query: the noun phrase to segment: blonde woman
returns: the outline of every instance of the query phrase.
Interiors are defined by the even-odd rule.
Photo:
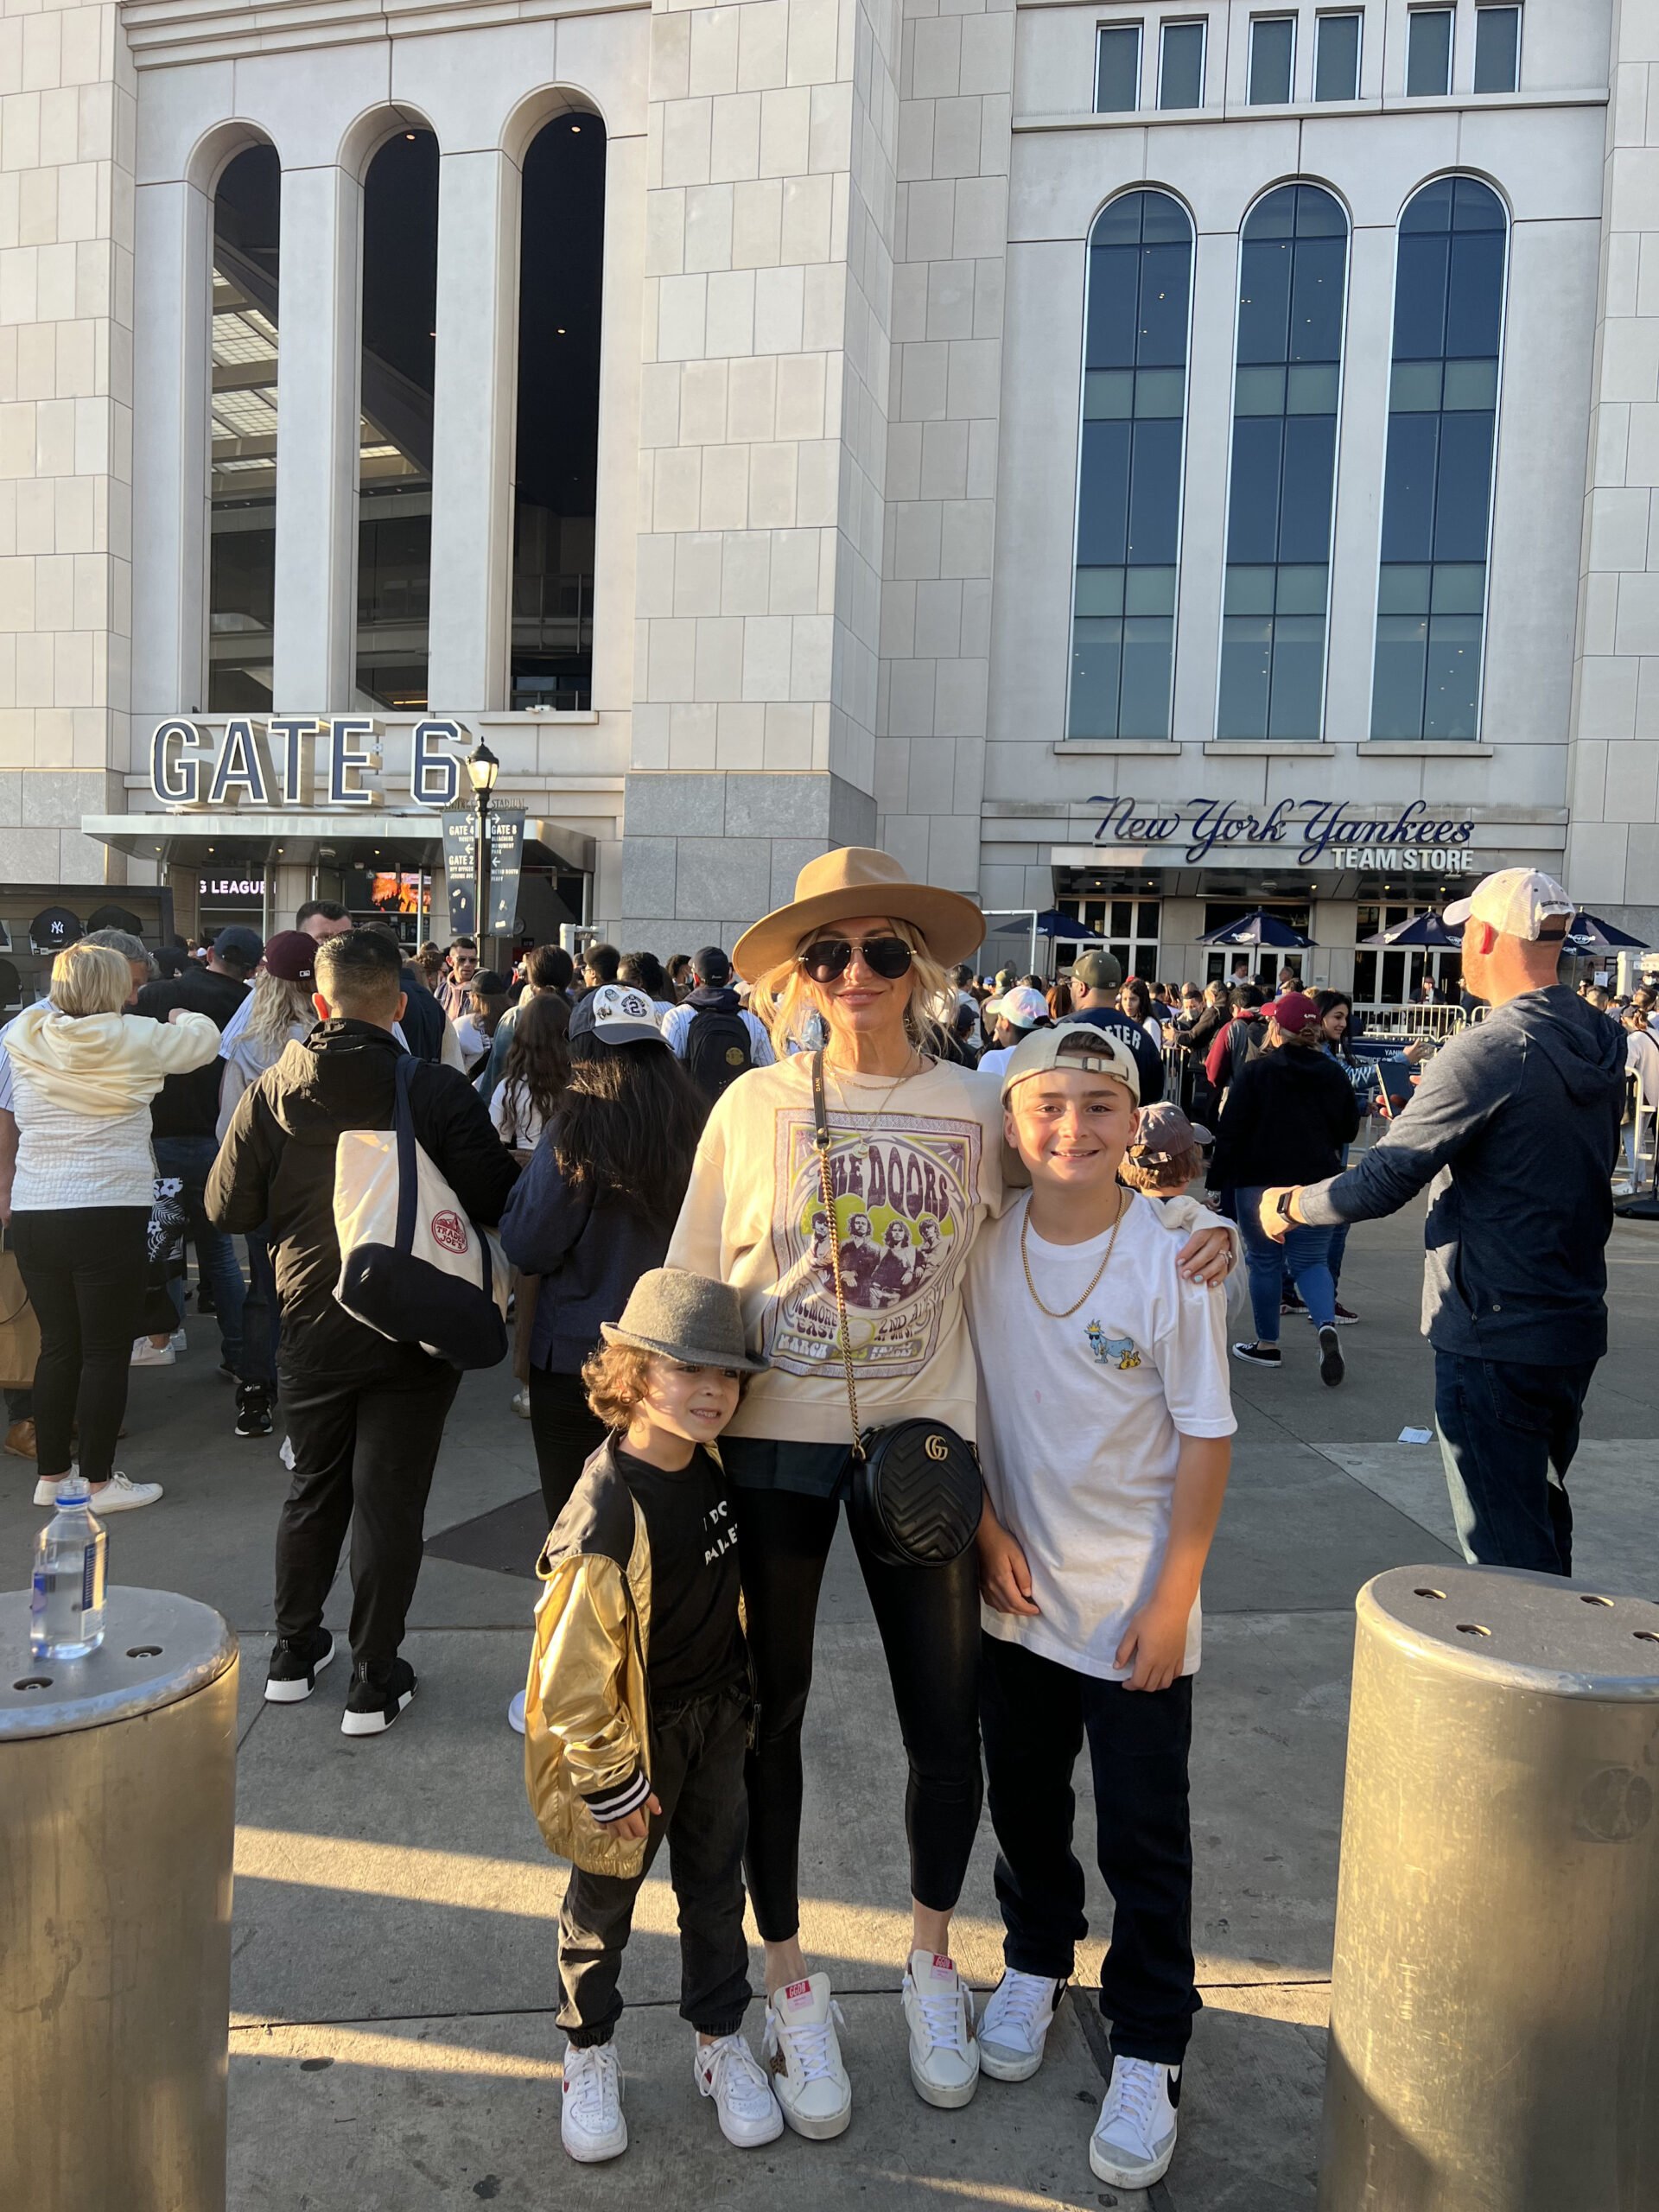
[[[34,1397],[37,1440],[37,1505],[55,1504],[59,1483],[70,1471],[71,1425],[79,1418],[79,1465],[99,1515],[151,1503],[162,1495],[160,1484],[130,1483],[111,1463],[125,1404],[131,1348],[141,1325],[149,1221],[156,1171],[150,1141],[150,1103],[168,1076],[207,1066],[219,1053],[219,1030],[207,1015],[176,1008],[165,1024],[123,1016],[134,986],[128,960],[111,947],[80,944],[56,956],[48,999],[25,1010],[7,1033],[19,1147],[10,1204],[12,1243],[41,1332]]]
[[[747,1877],[766,1955],[767,2049],[785,2119],[803,2136],[828,2139],[847,2127],[852,2106],[827,1975],[810,1970],[798,1937],[798,1851],[802,1808],[801,1730],[810,1681],[816,1605],[849,1469],[851,1419],[841,1351],[842,1323],[825,1265],[840,1255],[861,1427],[923,1418],[974,1439],[978,1379],[962,1301],[963,1263],[982,1221],[1002,1205],[1003,1120],[997,1083],[938,1057],[958,989],[946,971],[982,942],[984,917],[969,897],[913,882],[885,852],[855,848],[831,852],[801,870],[794,900],[749,929],[734,955],[780,1047],[778,1064],[743,1073],[713,1107],[667,1260],[739,1289],[749,1344],[769,1359],[721,1441],[734,1496],[759,1718],[748,1770]],[[950,1928],[975,1838],[982,1797],[977,1713],[978,1570],[974,1545],[946,1565],[891,1565],[854,1522],[854,1540],[883,1645],[907,1755],[912,1944],[903,1982],[912,2084],[927,2103],[959,2107],[975,2094],[979,2068],[970,1997],[950,1956]],[[785,1055],[785,1045],[821,1023],[828,1038],[821,1063],[834,1219],[824,1204],[817,1148],[814,1052]],[[1181,1255],[1185,1272],[1219,1278],[1231,1256],[1226,1230],[1192,1241]],[[887,1270],[879,1298],[842,1255],[850,1242]]]

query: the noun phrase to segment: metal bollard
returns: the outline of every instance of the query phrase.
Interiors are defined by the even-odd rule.
[[[1557,1577],[1446,1566],[1385,1572],[1359,1592],[1319,2195],[1322,2212],[1654,2212],[1659,2183],[1659,1605],[1634,1598],[1608,1599]]]
[[[226,2089],[238,1664],[236,1639],[216,1611],[183,1597],[139,1589],[110,1589],[104,1645],[79,1662],[35,1662],[29,1655],[27,1592],[0,1594],[0,2206],[46,2212],[222,2212],[226,2203]]]

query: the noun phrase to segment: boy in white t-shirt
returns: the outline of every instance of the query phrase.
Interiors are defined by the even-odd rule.
[[[1020,1045],[1001,1077],[1007,1135],[1031,1174],[1032,1192],[982,1231],[968,1262],[967,1302],[981,1370],[980,1446],[989,1501],[979,1533],[982,1613],[982,1713],[989,1808],[1000,1849],[995,1879],[1005,1923],[1005,1973],[978,2030],[982,2071],[1015,2082],[1034,2073],[1086,1924],[1084,1872],[1071,1850],[1073,1766],[1087,1738],[1096,1803],[1099,1865],[1115,1903],[1114,1934],[1102,1971],[1101,2007],[1111,2023],[1112,2077],[1089,2148],[1093,2173],[1120,2188],[1147,2188],[1166,2171],[1174,2145],[1181,2069],[1198,1998],[1191,1944],[1192,1862],[1187,1778],[1193,1675],[1199,1662],[1199,1581],[1226,1488],[1232,1431],[1223,1293],[1185,1282],[1176,1267],[1191,1201],[1157,1202],[1120,1184],[1117,1172],[1138,1125],[1139,1077],[1133,1054],[1110,1033],[1079,1025],[1038,1033]]]

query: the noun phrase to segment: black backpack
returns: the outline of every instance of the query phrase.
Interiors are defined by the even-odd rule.
[[[683,1059],[687,1073],[711,1102],[717,1100],[734,1079],[753,1065],[752,1036],[740,1012],[704,1007],[695,1011],[687,1034]]]

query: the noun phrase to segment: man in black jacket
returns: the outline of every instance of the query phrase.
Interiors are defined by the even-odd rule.
[[[354,1737],[383,1732],[410,1700],[416,1677],[399,1651],[421,1561],[424,1507],[460,1371],[410,1344],[391,1343],[347,1314],[333,1296],[341,1263],[333,1208],[337,1140],[343,1130],[391,1128],[400,1046],[391,1033],[404,1007],[397,947],[376,931],[327,938],[316,957],[318,1026],[241,1096],[207,1187],[207,1212],[224,1230],[245,1231],[269,1222],[283,1313],[282,1382],[295,1478],[278,1525],[276,1578],[276,1636],[264,1696],[272,1702],[300,1702],[335,1650],[321,1616],[348,1526],[353,1524],[351,1640],[354,1665],[341,1731]],[[472,1088],[455,1070],[420,1063],[410,1089],[416,1137],[474,1220],[497,1224],[518,1173]]]

